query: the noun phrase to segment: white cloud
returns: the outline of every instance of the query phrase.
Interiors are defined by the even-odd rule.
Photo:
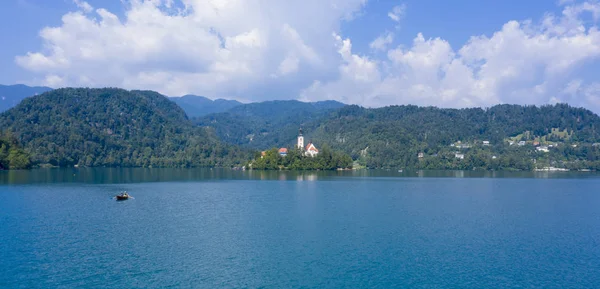
[[[405,14],[406,10],[406,6],[405,4],[401,4],[392,8],[392,10],[388,13],[388,17],[392,19],[392,20],[396,22],[400,22],[400,21]]]
[[[566,84],[563,90],[562,91],[563,94],[571,96],[576,96],[580,91],[582,87],[582,80],[579,79],[575,79]]]
[[[393,42],[394,36],[391,32],[387,32],[386,34],[382,35],[381,35],[369,44],[370,48],[376,50],[383,50],[387,49],[387,46]]]
[[[578,105],[583,106],[588,106],[594,108],[595,108],[597,112],[599,107],[600,109],[600,82],[595,82],[585,87],[583,94],[584,98],[584,99],[580,100]]]
[[[564,5],[569,4],[574,2],[574,0],[558,0],[557,3],[559,5]]]
[[[329,82],[315,82],[302,93],[303,100],[336,99],[371,106],[402,104],[433,105],[447,107],[488,106],[500,103],[543,104],[559,99],[600,111],[600,85],[593,83],[586,86],[574,79],[581,67],[597,60],[600,55],[600,33],[594,23],[584,22],[584,12],[596,17],[600,4],[592,1],[566,6],[560,18],[548,14],[538,25],[528,21],[509,21],[501,29],[490,36],[475,36],[455,51],[448,42],[440,38],[426,38],[421,34],[417,35],[410,47],[398,47],[387,52],[388,58],[380,61],[370,61],[369,82],[357,81],[342,72],[339,79]],[[340,66],[340,70],[348,73],[355,68],[354,61],[365,57],[352,53],[350,45],[340,56],[344,63]]]
[[[83,0],[74,0],[81,10],[64,15],[60,26],[43,28],[40,33],[44,48],[14,58],[18,65],[38,75],[38,84],[80,86],[117,86],[127,88],[153,89],[171,96],[192,93],[220,97],[242,97],[249,91],[262,91],[277,79],[270,76],[292,74],[301,68],[305,70],[303,75],[319,75],[319,71],[334,70],[337,64],[330,60],[335,51],[330,39],[331,31],[338,31],[341,19],[347,19],[362,9],[366,0],[296,0],[290,1],[268,0],[178,0],[129,0],[124,6],[126,10],[123,17],[118,17],[112,12],[102,8],[94,9]],[[306,79],[302,85],[309,84],[312,80]]]
[[[305,101],[314,100],[340,100],[347,103],[365,103],[361,100],[366,100],[370,91],[375,85],[381,81],[381,78],[377,63],[373,60],[352,53],[352,45],[350,39],[343,39],[340,35],[334,34],[334,39],[338,48],[338,52],[344,62],[339,68],[339,80],[325,84],[320,81],[316,81],[308,88],[302,92],[300,99]]]
[[[50,74],[46,76],[44,81],[50,86],[53,87],[60,86],[64,85],[64,79],[63,79],[59,76]]]
[[[298,69],[299,63],[299,59],[293,55],[288,55],[280,64],[278,70],[278,71],[280,75],[286,75],[297,71]]]
[[[600,5],[596,0],[574,4],[565,2],[560,15],[547,14],[539,21],[508,21],[493,34],[474,36],[465,43],[452,43],[440,37],[417,34],[410,44],[391,47],[395,34],[386,32],[369,44],[371,51],[361,55],[353,49],[351,39],[340,35],[340,23],[357,16],[367,0],[129,0],[123,18],[103,8],[95,9],[78,0],[79,11],[64,14],[61,26],[43,28],[40,33],[44,49],[28,52],[14,58],[18,65],[32,72],[37,84],[53,86],[116,86],[131,89],[152,89],[168,95],[198,94],[212,97],[239,98],[257,97],[261,100],[268,98],[297,97],[304,100],[334,99],[367,106],[398,104],[433,105],[447,107],[486,106],[503,103],[537,104],[566,102],[600,111],[600,82],[589,81],[579,73],[600,57],[600,34],[597,23],[600,18]],[[406,11],[406,5],[398,5],[387,14],[395,22],[401,21]]]
[[[80,0],[73,0],[73,2],[78,6],[76,7],[80,8],[83,12],[88,13],[92,12],[94,8],[88,3],[86,1]]]
[[[302,56],[307,61],[312,64],[320,64],[321,60],[318,54],[310,47],[305,44],[302,38],[295,29],[291,27],[287,24],[283,24],[282,32],[284,39],[288,41],[290,46],[290,50],[296,52]]]

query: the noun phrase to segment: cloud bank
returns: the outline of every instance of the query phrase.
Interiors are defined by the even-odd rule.
[[[312,101],[329,99],[369,106],[397,104],[435,105],[445,107],[489,106],[500,103],[541,104],[564,102],[600,111],[600,82],[584,78],[581,73],[600,57],[600,35],[597,24],[600,14],[600,3],[593,1],[577,3],[565,1],[561,15],[546,14],[540,21],[508,21],[493,34],[473,36],[468,42],[454,48],[443,38],[419,34],[408,45],[392,46],[396,32],[383,31],[370,45],[370,53],[360,54],[353,51],[351,39],[340,34],[340,25],[345,21],[351,21],[367,5],[366,0],[304,0],[300,1],[256,0],[130,0],[123,18],[105,9],[92,7],[82,0],[75,0],[79,10],[63,15],[61,26],[43,28],[40,33],[44,49],[15,57],[17,64],[38,76],[36,84],[55,86],[114,86],[157,90],[168,95],[198,94],[216,97],[260,100],[271,98],[295,98]],[[388,21],[392,27],[400,23],[407,10],[404,4],[393,8],[382,21]]]

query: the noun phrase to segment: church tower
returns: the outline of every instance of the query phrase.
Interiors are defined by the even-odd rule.
[[[302,134],[302,130],[300,127],[299,132],[297,143],[297,147],[300,149],[303,149],[304,147],[304,138]]]

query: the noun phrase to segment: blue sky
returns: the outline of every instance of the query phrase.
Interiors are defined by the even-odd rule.
[[[24,83],[29,85],[105,87],[116,86],[131,89],[152,89],[171,96],[193,94],[250,101],[277,99],[297,99],[309,101],[331,99],[368,106],[399,104],[433,105],[447,107],[489,106],[500,103],[541,104],[564,102],[600,111],[600,83],[597,78],[597,59],[600,54],[600,37],[597,31],[600,5],[596,0],[580,1],[569,0],[491,1],[459,0],[455,1],[411,0],[401,1],[367,0],[151,0],[5,0],[0,11],[0,33],[5,43],[0,51],[0,84]]]

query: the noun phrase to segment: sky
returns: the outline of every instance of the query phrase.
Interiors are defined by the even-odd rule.
[[[0,34],[2,41],[0,52],[0,83],[50,86],[107,87],[154,90],[169,96],[193,94],[214,98],[236,99],[244,102],[280,99],[296,99],[304,101],[333,100],[370,107],[408,104],[457,108],[466,107],[487,107],[502,103],[543,105],[562,102],[600,112],[600,34],[598,30],[600,7],[598,0],[515,0],[493,1],[470,0],[438,1],[428,0],[75,0],[3,0],[0,9]]]

